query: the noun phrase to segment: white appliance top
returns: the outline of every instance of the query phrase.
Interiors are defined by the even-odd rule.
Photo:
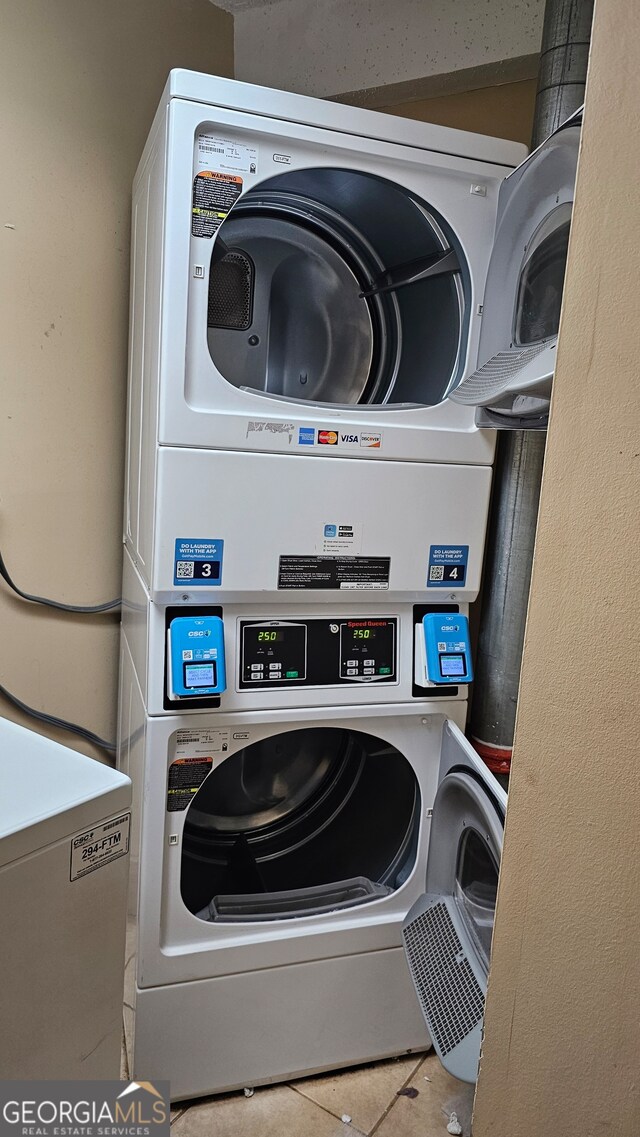
[[[343,104],[182,69],[174,69],[170,73],[161,102],[163,106],[169,99],[177,98],[325,129],[511,167],[517,166],[527,155],[527,148],[522,144],[349,106]]]
[[[126,775],[8,720],[0,718],[0,866],[92,824],[102,818],[129,808],[131,797],[131,784]]]

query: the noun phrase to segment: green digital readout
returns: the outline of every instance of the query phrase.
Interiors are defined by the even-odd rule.
[[[369,639],[371,636],[371,628],[357,628],[353,630],[353,639]]]
[[[275,630],[260,630],[257,634],[257,638],[258,642],[273,642],[281,640],[283,637],[282,632]]]

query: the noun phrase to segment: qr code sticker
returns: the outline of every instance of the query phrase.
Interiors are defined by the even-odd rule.
[[[441,566],[432,565],[429,569],[429,581],[444,581],[444,566],[440,565]]]
[[[194,576],[194,561],[176,561],[176,579],[192,579]]]

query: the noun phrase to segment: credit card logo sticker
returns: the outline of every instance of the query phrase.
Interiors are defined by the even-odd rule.
[[[298,445],[314,445],[315,441],[315,431],[313,428],[301,427],[300,426],[298,434]]]
[[[318,433],[318,443],[324,445],[338,445],[338,436],[337,432],[330,430],[320,430]]]
[[[361,433],[360,438],[360,446],[364,448],[380,448],[382,444],[382,435],[379,433]]]

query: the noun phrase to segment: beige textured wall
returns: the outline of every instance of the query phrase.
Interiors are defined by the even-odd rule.
[[[524,656],[506,834],[487,1008],[485,1045],[476,1101],[474,1137],[606,1137],[636,1137],[640,1131],[640,1002],[638,833],[640,829],[640,736],[638,662],[640,655],[640,342],[638,308],[640,288],[640,209],[637,189],[640,146],[640,8],[623,0],[599,0],[596,7],[584,130]]]
[[[389,113],[436,124],[509,139],[529,145],[531,138],[537,81],[532,79],[432,97],[376,108]]]
[[[11,573],[24,589],[77,604],[118,596],[120,584],[131,180],[169,69],[177,65],[227,75],[233,74],[233,20],[206,0],[21,0],[3,4],[0,20],[0,98],[3,154],[0,170],[0,544]],[[85,724],[111,740],[115,735],[117,622],[107,618],[62,617],[17,600],[3,586],[0,590],[0,682],[33,706]],[[55,737],[89,753],[96,751],[63,733]],[[20,718],[1,698],[0,715]]]

